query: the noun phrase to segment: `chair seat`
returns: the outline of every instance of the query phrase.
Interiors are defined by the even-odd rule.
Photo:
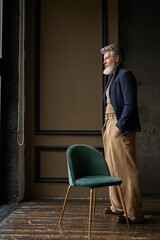
[[[119,178],[108,176],[100,176],[96,175],[98,176],[87,176],[80,178],[76,179],[75,184],[76,186],[80,186],[93,188],[100,187],[109,186],[120,185],[122,182],[123,181]]]

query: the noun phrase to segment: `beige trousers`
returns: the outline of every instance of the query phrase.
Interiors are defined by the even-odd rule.
[[[124,136],[117,137],[115,134],[115,129],[116,119],[110,118],[112,119],[108,119],[102,130],[104,150],[106,159],[109,167],[110,173],[113,176],[122,178],[122,190],[124,197],[125,202],[128,216],[132,221],[141,221],[144,217],[143,213],[141,196],[140,187],[139,173],[138,168],[136,163],[135,146],[135,133],[131,133]],[[109,196],[111,204],[111,210],[114,212],[121,212],[123,211],[119,197],[117,187],[109,187]]]

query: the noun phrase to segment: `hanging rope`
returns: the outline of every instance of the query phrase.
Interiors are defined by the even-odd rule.
[[[24,76],[24,43],[25,33],[24,29],[25,23],[25,0],[21,0],[20,3],[20,9],[19,34],[19,77],[18,102],[18,117],[17,136],[17,141],[18,145],[22,146],[24,143],[24,122],[25,106],[24,87],[25,87]]]

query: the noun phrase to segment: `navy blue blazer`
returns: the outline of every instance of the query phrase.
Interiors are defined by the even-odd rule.
[[[111,83],[109,89],[109,94],[111,103],[114,109],[117,120],[117,122],[116,126],[120,129],[121,129],[122,135],[129,134],[127,133],[141,131],[140,123],[138,114],[137,99],[137,83],[135,78],[132,72],[126,69],[120,64],[117,68],[116,72],[114,76],[111,74],[109,77],[105,88],[103,97],[105,106],[106,106],[106,90],[111,80]]]

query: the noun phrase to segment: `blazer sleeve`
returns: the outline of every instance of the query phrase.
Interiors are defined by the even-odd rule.
[[[137,106],[137,85],[136,80],[134,76],[131,71],[127,71],[120,77],[119,82],[119,86],[121,90],[121,95],[123,95],[118,97],[123,98],[123,105],[121,115],[117,122],[116,126],[124,132],[127,128],[130,121],[133,116]]]

